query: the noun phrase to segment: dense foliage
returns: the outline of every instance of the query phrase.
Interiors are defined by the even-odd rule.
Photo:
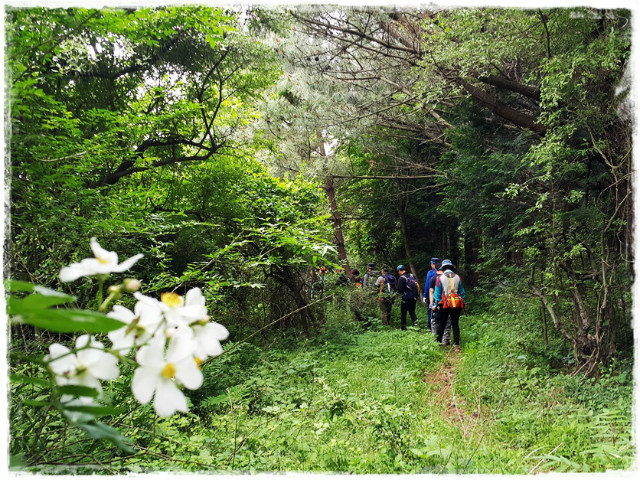
[[[319,7],[229,9],[198,6],[154,8],[83,9],[7,8],[6,13],[10,164],[5,181],[10,189],[10,223],[5,242],[9,331],[10,454],[13,466],[49,473],[118,473],[176,469],[201,472],[302,470],[365,473],[530,473],[548,471],[590,472],[629,468],[636,454],[631,439],[633,333],[631,327],[632,295],[631,113],[629,103],[630,11],[583,8],[538,10],[484,8],[447,10]],[[340,276],[373,261],[379,266],[407,264],[422,286],[430,257],[452,258],[470,293],[468,316],[462,317],[462,356],[450,355],[435,344],[425,329],[426,311],[419,308],[420,329],[397,332],[399,309],[394,307],[391,328],[380,325],[376,299]],[[149,315],[139,302],[156,305],[168,353],[175,350],[171,308],[198,307],[198,318],[186,316],[187,337],[217,321],[229,330],[223,354],[216,349],[224,334],[187,355],[200,384],[175,377],[173,364],[160,374],[185,389],[177,416],[160,415],[132,381],[151,353],[120,353],[113,332],[138,335]],[[77,379],[86,371],[58,369],[56,352],[77,359],[93,349],[119,366],[88,386]],[[109,252],[137,260],[105,277],[68,279],[67,267],[86,258],[99,267],[105,263],[92,236]],[[131,278],[143,288],[136,296],[125,294]]]
[[[390,10],[354,9],[337,12],[327,7],[292,14],[315,40],[299,66],[326,79],[336,90],[341,81],[344,93],[362,90],[352,118],[358,126],[372,118],[366,143],[353,134],[344,140],[346,158],[350,161],[354,180],[371,176],[396,182],[398,186],[362,187],[363,197],[356,196],[355,216],[369,215],[377,219],[373,233],[355,235],[368,243],[369,253],[382,259],[397,248],[397,238],[384,232],[400,231],[404,242],[403,263],[421,262],[413,271],[426,272],[429,255],[453,257],[471,282],[494,275],[520,281],[523,294],[539,298],[557,331],[573,344],[576,360],[593,374],[611,358],[621,337],[628,337],[631,273],[631,119],[627,97],[629,84],[630,12],[623,10],[560,9],[546,10]],[[425,221],[438,226],[439,236],[424,234]]]

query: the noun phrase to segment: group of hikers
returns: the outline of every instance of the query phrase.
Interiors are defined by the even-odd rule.
[[[422,302],[428,306],[428,321],[427,328],[434,333],[436,341],[444,346],[449,345],[451,332],[453,332],[453,346],[456,351],[460,351],[460,336],[459,319],[464,307],[465,292],[460,276],[455,273],[455,267],[449,259],[430,258],[431,268],[427,274],[425,287],[422,294]],[[393,275],[385,266],[378,272],[374,263],[369,263],[362,279],[357,268],[351,271],[351,281],[353,285],[364,292],[366,298],[379,303],[382,325],[389,325],[393,306],[400,297],[401,329],[407,330],[407,315],[411,319],[413,326],[417,326],[416,306],[420,296],[420,287],[417,280],[404,265],[398,265],[396,269],[398,276]],[[359,307],[352,305],[351,309],[357,321],[365,321]],[[348,285],[349,281],[342,270],[338,269],[338,284]]]

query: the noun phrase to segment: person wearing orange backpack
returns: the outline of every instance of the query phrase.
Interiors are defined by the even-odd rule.
[[[444,273],[441,266],[441,262],[438,260],[436,264],[436,273],[430,278],[428,288],[425,288],[425,291],[428,291],[429,299],[429,312],[432,313],[431,324],[431,331],[434,335],[434,339],[437,333],[439,317],[439,311],[431,309],[435,305],[434,298],[434,294],[436,283],[439,277]],[[448,320],[442,337],[442,345],[447,346],[450,342],[451,325],[450,320]]]
[[[439,313],[438,327],[436,335],[436,342],[441,343],[445,328],[449,319],[450,321],[454,339],[454,349],[460,352],[460,335],[459,320],[461,312],[464,307],[465,291],[460,277],[454,273],[454,266],[450,260],[446,259],[442,261],[441,267],[443,272],[437,279],[434,294],[434,301],[433,310],[438,309]]]

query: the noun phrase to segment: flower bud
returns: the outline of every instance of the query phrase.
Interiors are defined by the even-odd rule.
[[[138,280],[129,278],[124,280],[124,285],[125,289],[129,292],[135,292],[139,290],[141,286],[141,282]]]
[[[108,293],[111,294],[116,294],[121,292],[122,285],[112,285],[108,287]]]
[[[165,338],[169,339],[173,337],[177,330],[177,327],[170,327],[166,329],[165,330],[164,332]]]

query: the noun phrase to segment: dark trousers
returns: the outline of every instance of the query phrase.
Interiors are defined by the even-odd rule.
[[[415,311],[416,307],[416,298],[410,299],[405,299],[403,298],[401,302],[401,327],[403,330],[406,329],[406,322],[407,312],[410,316],[414,325],[417,324],[417,319]]]
[[[381,297],[379,301],[381,312],[382,325],[389,325],[393,303],[394,298],[385,297]]]
[[[431,308],[428,308],[428,318],[427,329],[430,330],[432,329],[433,313],[433,312]]]
[[[460,338],[459,319],[461,312],[460,308],[453,309],[451,308],[443,308],[437,307],[440,309],[438,316],[436,340],[438,343],[442,343],[442,339],[448,320],[450,321],[454,339],[453,345],[460,345]]]
[[[440,313],[440,307],[434,311],[430,310],[432,312],[431,327],[431,332],[437,337],[439,319]],[[447,345],[450,343],[451,329],[451,322],[448,314],[445,319],[446,324],[442,338],[442,344]]]

